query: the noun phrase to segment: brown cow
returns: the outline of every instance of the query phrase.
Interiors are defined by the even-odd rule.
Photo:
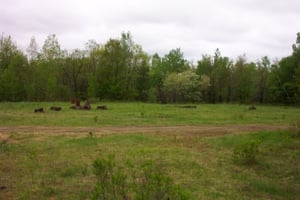
[[[78,100],[75,100],[75,103],[76,107],[81,107],[80,104],[80,100],[76,99]]]
[[[90,110],[91,108],[89,100],[87,100],[82,108],[83,109]]]

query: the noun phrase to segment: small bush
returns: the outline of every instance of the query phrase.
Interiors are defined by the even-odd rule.
[[[171,177],[167,176],[163,167],[161,163],[155,163],[151,161],[144,164],[140,173],[135,179],[135,199],[139,200],[148,199],[154,200],[159,199],[188,199],[188,195],[179,187],[175,185]]]
[[[75,175],[76,174],[76,170],[78,169],[72,168],[66,168],[65,170],[60,173],[60,176],[64,178],[71,177]]]
[[[56,193],[55,189],[52,187],[48,186],[48,187],[43,188],[43,195],[46,197],[50,197],[55,195]]]
[[[146,112],[144,107],[143,105],[140,109],[140,117],[143,118],[145,117]]]
[[[93,120],[96,124],[98,121],[98,116],[94,116],[93,119]]]
[[[151,200],[162,199],[173,199],[177,200],[182,199],[188,199],[188,194],[183,191],[180,187],[174,184],[172,179],[168,176],[167,176],[161,163],[157,164],[151,161],[145,163],[139,168],[134,168],[130,167],[126,170],[116,166],[114,156],[110,156],[106,159],[98,159],[94,161],[93,165],[94,169],[94,173],[97,178],[96,186],[95,186],[92,199],[118,199],[129,200],[134,199],[139,200],[147,199]]]
[[[243,112],[237,112],[239,113],[235,113],[233,116],[233,119],[236,120],[243,120],[245,117],[245,113]]]
[[[127,195],[126,182],[126,175],[116,168],[115,159],[114,155],[110,155],[107,159],[99,159],[95,160],[93,164],[94,172],[97,178],[97,180],[92,199],[103,199],[101,200],[110,199],[128,199]]]
[[[290,128],[290,136],[293,138],[300,138],[300,121],[293,121],[293,122]]]
[[[0,139],[0,152],[4,152],[2,153],[7,152],[9,151],[9,145],[7,141],[8,140],[3,140],[1,141]]]
[[[250,140],[234,148],[233,153],[233,160],[235,163],[246,164],[254,164],[256,161],[256,157],[259,152],[259,147],[261,143],[261,141],[257,140]]]

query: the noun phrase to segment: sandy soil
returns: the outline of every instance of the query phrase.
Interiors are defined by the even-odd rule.
[[[170,134],[174,133],[179,134],[194,134],[208,136],[218,135],[223,134],[240,133],[251,132],[264,131],[287,130],[290,126],[278,125],[252,124],[247,124],[245,125],[213,125],[191,126],[115,126],[93,127],[58,127],[36,126],[0,126],[0,139],[5,139],[9,134],[14,133],[34,134],[43,135],[45,134],[50,135],[62,135],[85,136],[90,133],[94,135],[120,134],[125,133],[151,133]]]

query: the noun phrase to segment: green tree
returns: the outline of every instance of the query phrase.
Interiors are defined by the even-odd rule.
[[[213,71],[211,79],[212,79],[211,83],[212,87],[212,98],[213,102],[225,102],[223,101],[229,102],[232,94],[232,67],[232,63],[228,57],[222,57],[220,52],[218,48],[215,53],[213,61],[214,65]]]
[[[177,73],[173,72],[168,75],[164,82],[164,89],[166,96],[167,101],[170,102],[196,102],[200,101],[201,97],[201,93],[200,92],[201,86],[200,77],[194,72],[190,70],[181,73]]]
[[[184,59],[184,55],[183,54],[179,48],[175,49],[171,49],[169,53],[165,55],[161,58],[158,54],[154,54],[152,57],[152,64],[150,72],[151,80],[151,87],[156,91],[157,101],[161,102],[165,102],[166,101],[164,92],[162,88],[163,88],[163,84],[167,76],[172,73],[178,73],[183,72],[189,69],[190,69],[188,62]]]
[[[162,59],[156,52],[151,58],[150,77],[150,82],[151,92],[150,96],[152,96],[152,101],[156,101],[159,102],[164,101],[164,97],[162,89],[164,80],[166,76],[166,73],[162,66]]]
[[[26,76],[28,69],[28,65],[27,60],[24,54],[19,50],[17,48],[16,44],[12,40],[11,36],[6,37],[5,38],[3,34],[0,39],[0,100],[17,101],[26,100],[26,91],[25,87],[26,83]]]
[[[38,45],[34,37],[32,37],[30,41],[30,43],[28,47],[26,48],[27,56],[28,60],[31,62],[35,61],[38,57],[39,54],[38,49]]]
[[[61,96],[67,93],[63,89],[62,91],[63,86],[61,69],[63,64],[64,58],[64,53],[61,48],[55,35],[53,34],[48,36],[43,45],[41,53],[35,63],[31,63],[33,69],[33,74],[31,78],[33,85],[32,87],[34,91],[35,99],[40,100],[63,100],[66,99]]]
[[[55,34],[50,34],[45,41],[42,48],[42,57],[46,60],[52,60],[57,59],[62,57],[63,53],[63,51],[62,51],[59,43],[57,38]]]
[[[288,104],[299,104],[300,100],[300,90],[299,86],[300,78],[299,76],[300,72],[300,45],[299,41],[300,35],[299,32],[297,35],[296,44],[293,44],[293,51],[292,55],[283,58],[277,63],[272,66],[270,74],[270,78],[268,82],[269,84],[270,95],[273,102],[278,102]]]
[[[122,48],[120,40],[114,39],[110,39],[105,45],[98,64],[96,74],[98,87],[97,88],[97,96],[102,99],[124,99],[124,96],[127,96],[125,88],[126,84],[125,82],[127,73],[126,66],[125,53]]]
[[[225,101],[228,102],[231,100],[232,92],[232,63],[228,57],[222,57],[219,49],[216,49],[214,57],[207,55],[203,55],[202,60],[198,61],[196,71],[198,75],[202,76],[204,75],[209,77],[210,82],[209,86],[209,90],[207,91],[205,96],[203,97],[205,101],[210,103],[223,102]]]
[[[10,64],[10,63],[13,59],[13,58],[18,52],[16,44],[13,42],[11,36],[5,37],[2,33],[0,40],[0,70],[2,70],[7,69]]]
[[[247,63],[245,54],[244,56],[239,56],[234,66],[233,73],[233,88],[234,92],[233,97],[233,101],[237,101],[240,103],[248,103],[252,102],[255,96],[255,85],[256,69],[256,65],[253,63]]]
[[[144,89],[140,88],[140,91],[137,90],[139,83],[137,83],[138,73],[139,72],[141,67],[147,67],[147,57],[146,53],[144,53],[141,46],[136,44],[133,40],[133,39],[130,33],[129,32],[127,33],[123,33],[122,32],[120,41],[124,54],[124,58],[126,67],[125,68],[127,76],[126,75],[125,86],[126,96],[124,96],[125,99],[130,100],[137,99],[139,95],[140,94],[138,93]],[[140,85],[143,86],[145,85]]]
[[[102,50],[98,52],[99,58],[99,62],[97,63],[96,74],[97,95],[99,98],[132,100],[136,99],[141,100],[146,100],[149,86],[149,59],[146,53],[142,50],[141,46],[134,43],[130,33],[122,33],[121,38],[119,39],[110,39],[104,46]],[[143,80],[143,83],[139,82]]]
[[[104,49],[102,48],[100,44],[93,40],[89,40],[86,44],[87,62],[87,66],[88,86],[88,97],[96,97],[97,95],[98,86],[97,81],[96,75],[97,67],[99,68],[100,67],[99,65],[100,59]]]
[[[174,72],[178,73],[183,72],[189,69],[188,63],[187,62],[184,58],[184,56],[179,47],[178,49],[173,49],[167,54],[162,58],[162,67],[166,74]]]
[[[257,75],[258,73],[257,80],[257,99],[259,103],[263,103],[266,102],[268,90],[267,82],[269,74],[269,71],[271,67],[271,63],[268,57],[266,56],[265,56],[261,58],[261,59],[257,64]]]
[[[135,71],[134,80],[134,87],[137,93],[136,99],[142,101],[146,101],[148,100],[148,96],[150,85],[150,73],[149,75],[150,70],[149,65],[150,67],[149,60],[149,56],[144,52],[143,52],[141,48],[135,53],[133,60],[133,63]]]
[[[204,98],[208,96],[210,85],[211,87],[210,81],[210,77],[205,74],[203,75],[201,75],[200,78],[200,86],[201,98],[202,96],[201,100],[204,101],[206,100]]]
[[[66,87],[68,87],[68,91],[70,92],[70,96],[73,98],[82,99],[87,99],[88,95],[87,94],[88,90],[87,69],[87,60],[85,57],[85,51],[82,51],[78,49],[75,49],[71,54],[66,57],[64,63],[62,67],[62,70],[63,82]]]
[[[196,73],[200,76],[204,76],[208,77],[209,83],[209,87],[207,91],[203,97],[203,99],[205,102],[209,102],[209,103],[213,102],[213,97],[211,86],[212,88],[211,84],[213,75],[213,64],[211,56],[207,55],[202,55],[202,59],[198,61],[197,67],[196,69]]]

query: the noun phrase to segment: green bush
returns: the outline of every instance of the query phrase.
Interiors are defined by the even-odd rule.
[[[92,199],[99,199],[103,200],[108,199],[132,200],[130,199],[143,200],[149,200],[172,199],[179,200],[188,199],[188,194],[184,191],[178,186],[174,184],[173,180],[168,176],[167,176],[163,167],[160,162],[159,164],[150,161],[145,163],[140,167],[134,168],[130,165],[126,170],[116,166],[114,156],[110,156],[106,159],[98,159],[94,161],[93,165],[94,169],[94,173],[97,179],[96,184],[94,190]]]
[[[233,160],[235,163],[246,164],[254,164],[256,161],[256,157],[259,152],[259,147],[261,143],[261,141],[259,140],[251,140],[235,147],[233,151]]]
[[[0,152],[4,152],[2,153],[7,152],[9,151],[9,145],[7,141],[8,140],[3,140],[1,141],[0,142]]]
[[[95,176],[96,174],[97,180],[92,199],[99,199],[103,200],[110,199],[129,199],[127,195],[127,188],[126,179],[127,179],[126,175],[121,172],[117,167],[116,169],[115,159],[113,155],[109,155],[107,159],[98,159],[93,162],[94,172]]]
[[[135,200],[142,200],[147,199],[151,200],[162,199],[188,199],[188,194],[183,191],[180,187],[175,185],[171,177],[167,176],[166,172],[162,164],[163,163],[157,163],[150,161],[142,165],[141,171],[136,178],[135,176]]]
[[[290,136],[293,138],[299,138],[300,136],[300,121],[293,121],[290,128]]]

